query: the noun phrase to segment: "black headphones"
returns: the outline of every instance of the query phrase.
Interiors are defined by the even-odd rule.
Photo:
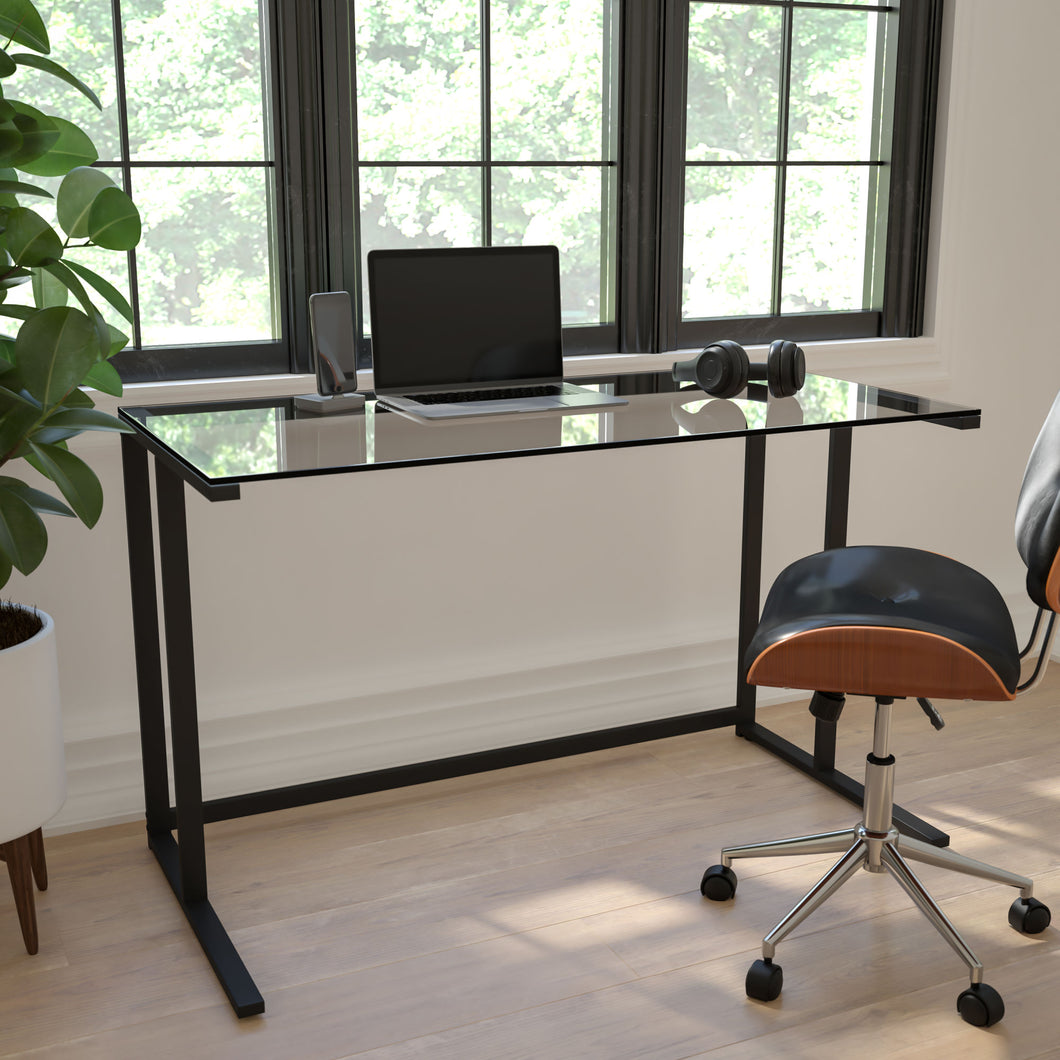
[[[771,394],[776,397],[788,397],[794,395],[804,384],[806,371],[804,350],[791,340],[775,340],[770,345],[766,364],[752,364],[744,348],[737,341],[721,340],[708,346],[692,359],[673,364],[673,380],[695,382],[703,391],[718,397],[729,398],[741,392],[750,380],[766,381]]]

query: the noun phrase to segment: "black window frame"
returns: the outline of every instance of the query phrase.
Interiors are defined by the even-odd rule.
[[[692,0],[615,0],[620,4],[615,323],[565,329],[565,349],[570,354],[663,352],[729,338],[751,345],[781,337],[800,341],[921,335],[923,329],[931,190],[944,0],[900,0],[882,310],[680,321],[681,276],[680,241],[662,235],[682,231],[687,10]],[[315,291],[349,290],[355,304],[361,367],[370,365],[370,340],[365,338],[360,296],[356,137],[353,0],[264,0],[272,135],[275,151],[274,235],[287,281],[280,289],[280,337],[276,342],[128,349],[115,360],[126,382],[311,371],[307,297]],[[796,0],[764,0],[772,6],[792,9]],[[858,5],[863,10],[896,10],[894,4]]]
[[[637,247],[637,276],[631,276],[623,332],[628,352],[655,352],[700,346],[725,338],[748,344],[767,343],[781,336],[798,342],[881,337],[911,337],[923,334],[931,193],[941,48],[943,0],[901,0],[894,76],[894,101],[881,310],[681,320],[681,238],[661,239],[661,232],[682,233],[688,8],[698,0],[660,0],[664,15],[653,28],[649,10],[631,26],[626,40],[645,42],[655,28],[656,68],[645,67],[632,86],[637,94],[627,101],[627,113],[652,114],[653,121],[643,119],[625,163],[645,182],[657,177],[653,195],[643,186],[637,199],[641,211],[631,219],[628,242]],[[851,5],[823,3],[800,6],[870,11],[897,11],[899,4]],[[797,0],[755,0],[784,11],[788,26]],[[655,8],[655,3],[632,1],[630,8]],[[635,69],[636,56],[628,56],[626,69]]]
[[[273,158],[253,163],[225,161],[135,161],[131,159],[124,60],[121,0],[110,0],[114,47],[116,102],[118,112],[121,159],[98,161],[95,165],[120,170],[126,190],[136,199],[136,170],[172,166],[187,168],[250,166],[274,173],[265,206],[271,222],[270,253],[277,271],[295,277],[300,274],[296,253],[311,231],[305,224],[302,190],[306,185],[301,154],[287,142],[294,127],[285,110],[296,96],[287,87],[298,82],[300,66],[290,53],[288,43],[301,41],[305,35],[281,23],[289,6],[284,0],[264,0],[259,34],[265,90],[264,107],[265,150]],[[135,249],[127,254],[134,322],[129,345],[111,360],[125,383],[154,382],[287,373],[307,370],[308,356],[294,356],[300,326],[308,333],[307,313],[297,313],[298,283],[281,284],[277,292],[276,314],[280,335],[273,340],[142,347]]]

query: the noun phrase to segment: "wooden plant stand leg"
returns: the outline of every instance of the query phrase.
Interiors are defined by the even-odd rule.
[[[38,953],[39,943],[33,883],[43,890],[47,888],[47,876],[41,829],[0,845],[0,859],[6,861],[21,929],[27,952],[32,955]]]
[[[28,835],[32,872],[38,890],[43,891],[47,890],[48,884],[47,868],[44,849],[42,829],[38,828]]]

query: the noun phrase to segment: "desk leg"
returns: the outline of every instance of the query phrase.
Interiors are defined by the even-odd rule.
[[[123,435],[121,440],[134,641],[146,823],[149,836],[168,833],[170,800],[158,619],[148,451],[131,435]]]
[[[173,753],[176,821],[180,844],[181,892],[185,902],[201,901],[207,897],[205,852],[191,604],[184,484],[176,474],[156,461],[156,482],[167,663]]]
[[[738,636],[737,712],[736,733],[744,736],[744,729],[754,728],[756,712],[756,689],[744,680],[744,657],[759,622],[761,603],[761,578],[764,508],[766,437],[763,433],[747,435],[745,446],[740,601]]]
[[[238,1017],[264,1012],[264,1000],[208,900],[203,808],[195,680],[190,578],[184,484],[180,476],[156,460],[155,473],[173,763],[176,822],[179,843],[168,833],[152,836],[151,847]]]
[[[841,428],[830,431],[826,497],[824,549],[842,548],[847,541],[852,434],[852,428]],[[827,772],[835,769],[836,730],[838,723],[815,719],[814,752],[814,770]]]

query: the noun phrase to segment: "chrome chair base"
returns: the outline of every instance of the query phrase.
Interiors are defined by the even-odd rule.
[[[998,993],[982,982],[983,965],[910,867],[911,860],[1017,888],[1020,894],[1009,910],[1009,923],[1023,934],[1038,934],[1050,925],[1049,909],[1033,897],[1033,882],[1026,877],[898,833],[892,822],[894,757],[888,751],[892,700],[878,698],[873,751],[867,758],[863,822],[851,829],[723,848],[720,864],[708,868],[701,883],[702,895],[718,902],[734,897],[737,882],[732,866],[734,859],[839,853],[841,857],[763,939],[761,960],[755,962],[747,976],[747,994],[755,1000],[774,1001],[782,987],[781,968],[773,963],[777,945],[862,868],[872,873],[890,873],[968,968],[971,986],[958,998],[958,1010],[966,1021],[984,1027],[1001,1020],[1005,1008]]]
[[[982,981],[982,964],[910,867],[907,859],[923,862],[994,882],[1006,883],[1019,889],[1023,900],[1033,898],[1033,884],[1030,879],[899,834],[893,827],[883,834],[869,832],[862,824],[846,831],[799,837],[771,842],[726,848],[722,852],[721,865],[731,868],[734,859],[749,857],[766,857],[844,852],[842,856],[802,899],[763,939],[763,959],[773,959],[777,944],[817,909],[861,868],[871,872],[889,872],[968,967],[972,985]]]

